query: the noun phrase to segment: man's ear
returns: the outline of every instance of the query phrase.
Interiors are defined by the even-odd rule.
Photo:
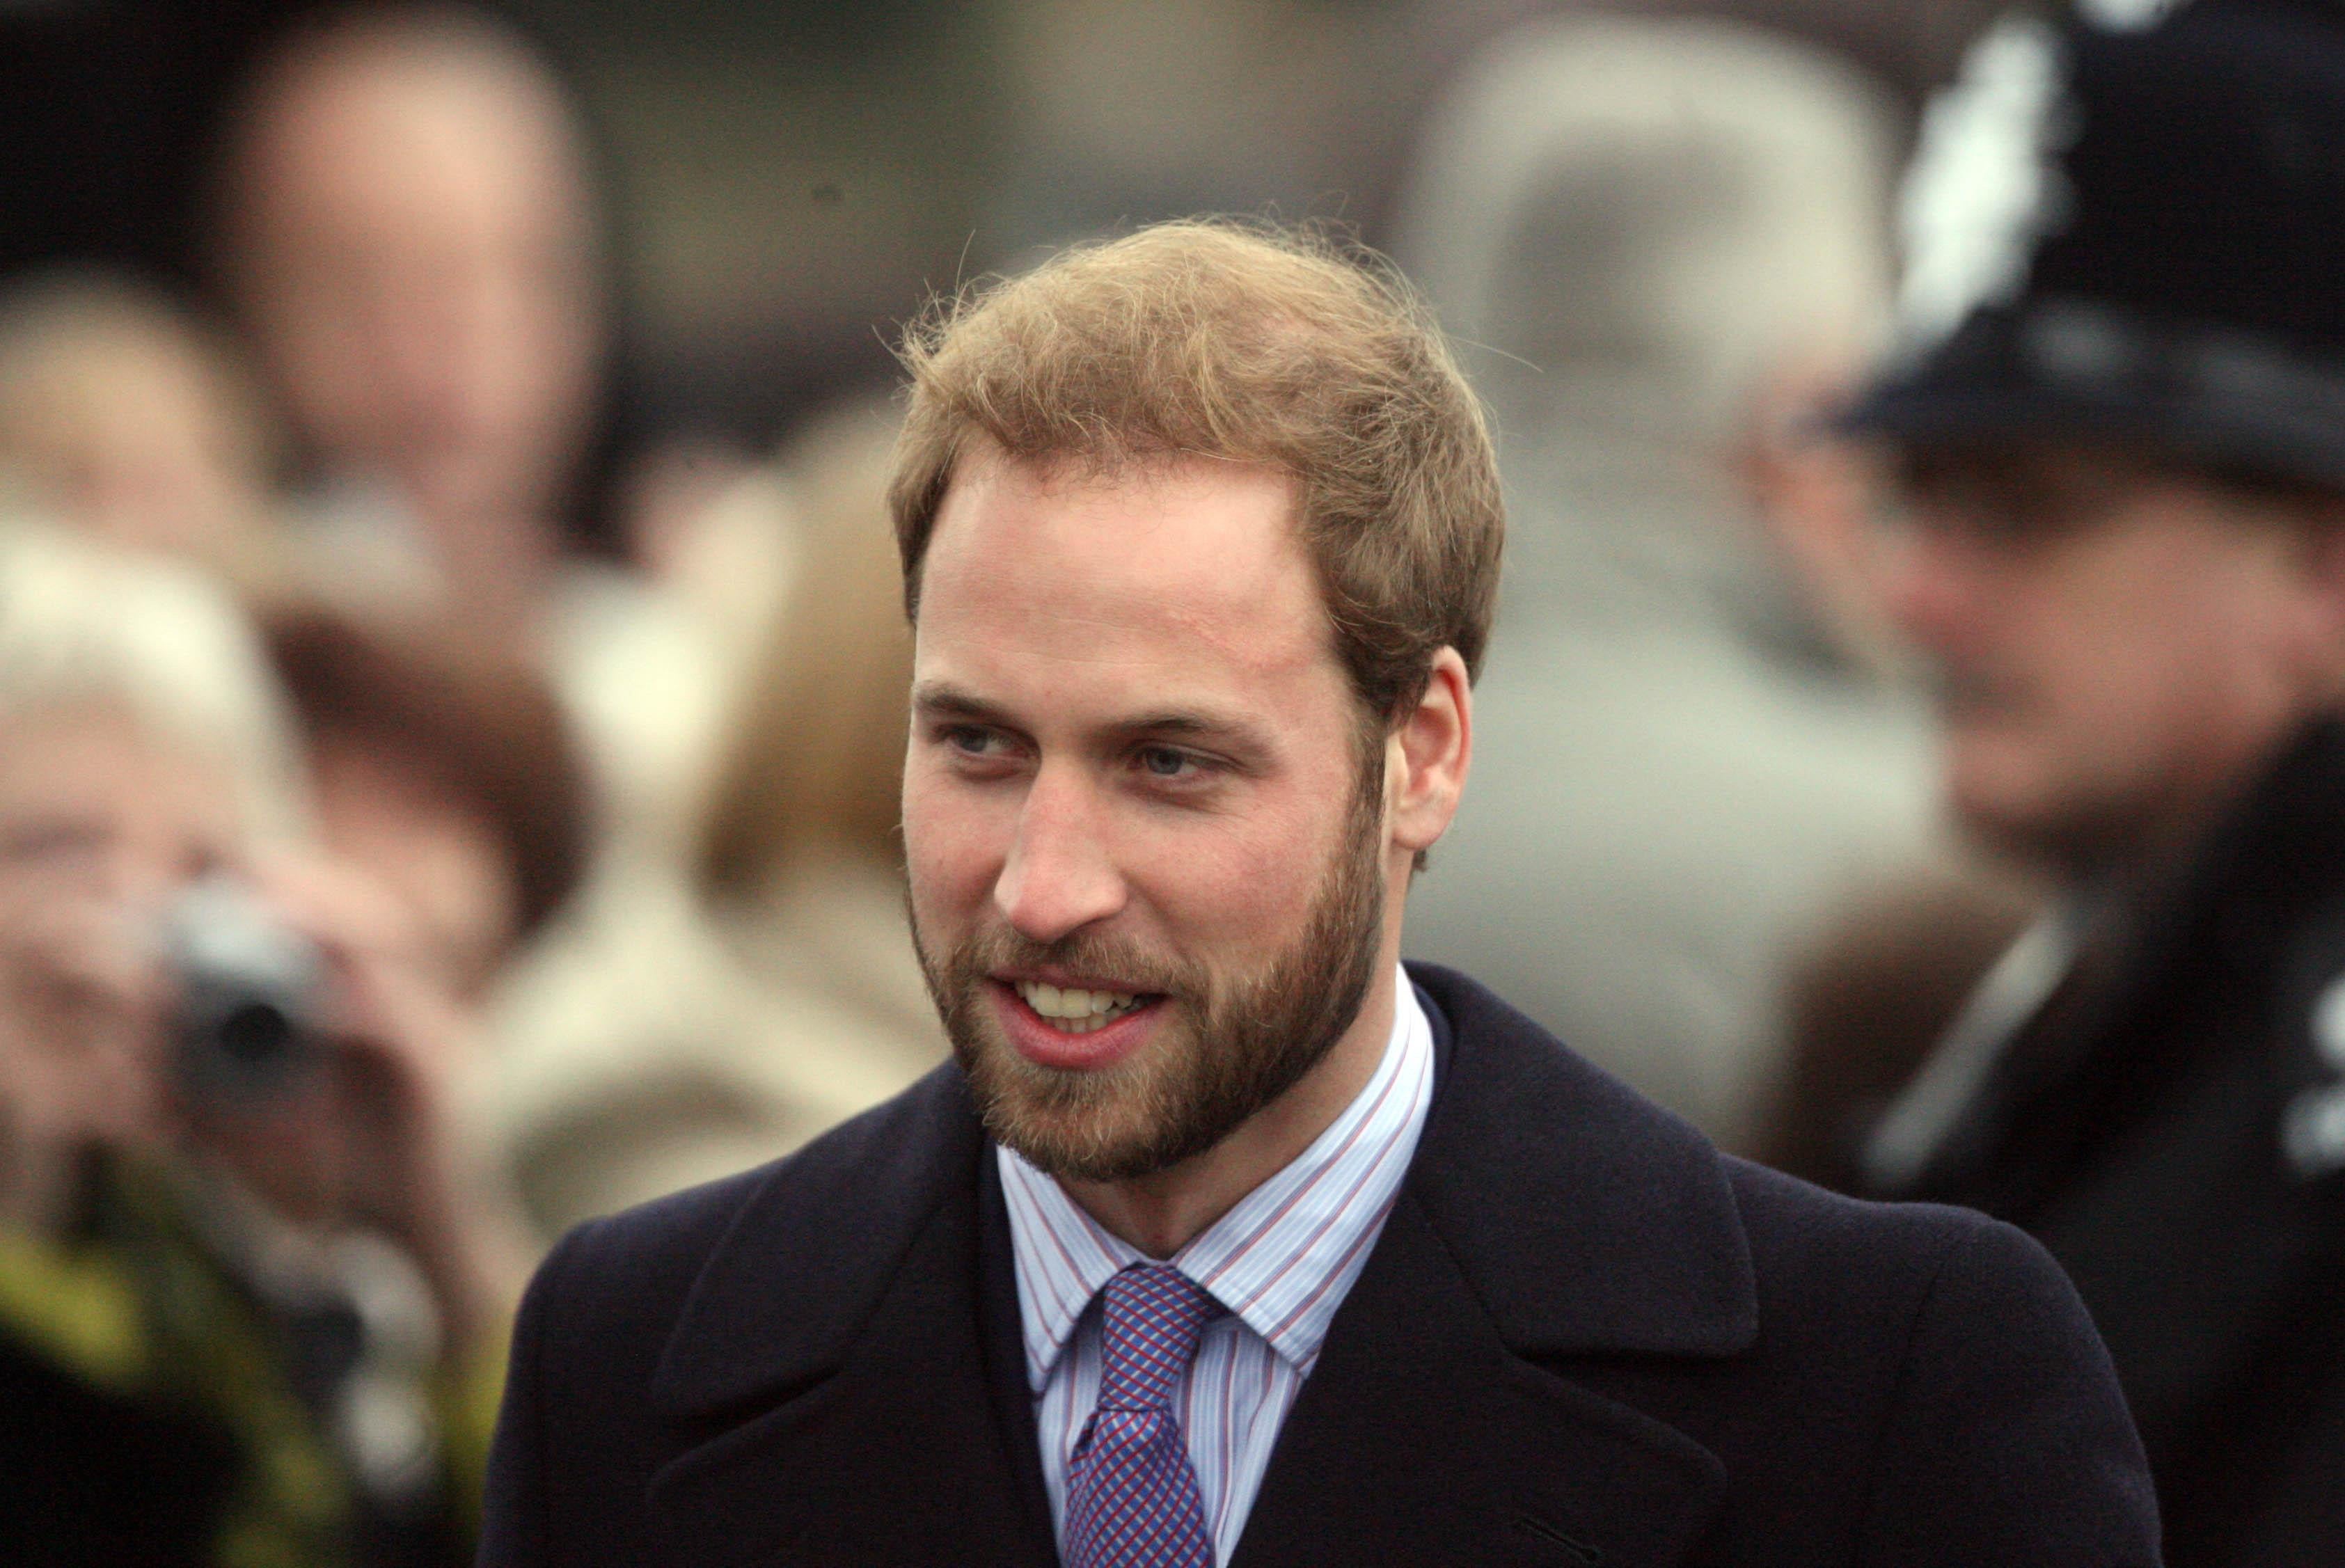
[[[1386,764],[1387,822],[1394,845],[1416,855],[1427,849],[1446,833],[1459,804],[1471,760],[1473,719],[1470,681],[1462,656],[1446,645],[1436,653],[1425,692],[1388,736]]]

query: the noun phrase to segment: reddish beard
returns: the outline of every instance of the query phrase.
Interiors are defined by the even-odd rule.
[[[1220,976],[1194,960],[1151,952],[1124,937],[1082,930],[1044,945],[999,925],[980,928],[939,958],[912,928],[923,972],[989,1134],[1046,1173],[1091,1182],[1128,1180],[1162,1171],[1213,1148],[1317,1067],[1355,1019],[1370,986],[1381,942],[1385,881],[1381,863],[1381,753],[1363,774],[1344,827],[1295,940],[1251,974]],[[1128,1058],[1104,1069],[1064,1070],[1029,1061],[1005,1039],[987,994],[994,973],[1042,966],[1112,980],[1119,990],[1154,996],[1162,1014],[1152,1037]]]

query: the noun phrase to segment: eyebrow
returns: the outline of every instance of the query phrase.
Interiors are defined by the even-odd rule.
[[[1266,754],[1271,748],[1268,735],[1253,723],[1195,710],[1170,709],[1142,713],[1104,726],[1110,733],[1130,737],[1142,735],[1216,742],[1243,750]],[[916,712],[931,718],[959,718],[1016,729],[1020,727],[1005,709],[949,683],[930,682],[915,685],[911,702]]]
[[[978,719],[991,722],[1006,722],[1001,709],[947,683],[927,682],[915,684],[911,693],[912,707],[918,712],[934,716]]]

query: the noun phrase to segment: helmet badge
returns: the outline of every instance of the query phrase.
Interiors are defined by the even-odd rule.
[[[2009,303],[2020,297],[2038,243],[2065,222],[2070,194],[2055,157],[2073,133],[2060,42],[2051,27],[2035,17],[2014,16],[1996,24],[1971,48],[1958,78],[1926,111],[1919,149],[1900,196],[1898,216],[1905,261],[1897,309],[1901,351],[1914,358],[1936,348],[1981,307]]]

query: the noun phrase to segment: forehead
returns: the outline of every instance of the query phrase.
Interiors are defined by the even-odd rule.
[[[1905,497],[1922,511],[1959,519],[1987,536],[2020,542],[2068,536],[2117,519],[2146,500],[2178,494],[2217,502],[2224,499],[2221,489],[2180,463],[2115,446],[2047,441],[1918,445],[1897,453],[1897,476]]]
[[[236,815],[238,804],[231,769],[223,758],[141,719],[127,704],[100,701],[44,707],[0,714],[0,821],[60,813],[186,826],[202,834],[224,833]]]
[[[982,450],[958,466],[923,560],[918,634],[921,678],[1039,677],[1061,697],[1073,695],[1079,684],[1104,689],[1166,683],[1270,688],[1324,676],[1341,679],[1321,593],[1296,526],[1297,490],[1290,477],[1269,468],[1195,459],[1172,460],[1102,476],[1064,464],[1039,467]]]
[[[421,36],[328,40],[307,57],[285,63],[254,104],[241,167],[246,199],[263,215],[296,208],[306,222],[323,215],[350,223],[371,217],[407,223],[474,221],[567,209],[584,199],[574,135],[558,93],[521,54],[485,42]]]
[[[2048,440],[1982,440],[1907,443],[1893,450],[1898,475],[1906,489],[1923,492],[2007,489],[2049,490],[2127,483],[2172,476],[2174,469],[2117,446]]]

